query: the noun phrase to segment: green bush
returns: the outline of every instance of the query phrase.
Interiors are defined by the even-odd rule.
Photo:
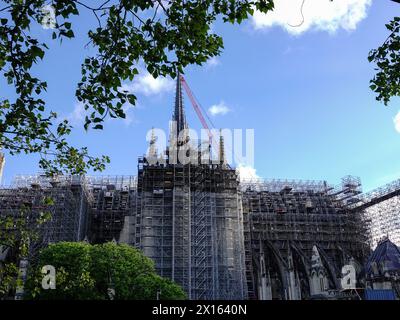
[[[114,290],[114,299],[133,299],[152,300],[157,298],[164,299],[186,299],[183,289],[168,279],[164,279],[156,274],[153,261],[146,257],[138,250],[126,244],[107,243],[96,245],[80,242],[61,242],[55,244],[51,244],[40,252],[38,263],[30,270],[26,284],[26,299],[77,299],[81,300],[94,299],[110,299],[109,288]],[[42,283],[43,275],[40,269],[46,265],[54,266],[56,273],[56,289],[42,289]]]

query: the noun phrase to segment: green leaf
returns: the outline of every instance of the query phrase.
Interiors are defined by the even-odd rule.
[[[130,104],[135,105],[136,101],[136,96],[132,94],[128,94],[130,95],[127,95],[128,100]]]

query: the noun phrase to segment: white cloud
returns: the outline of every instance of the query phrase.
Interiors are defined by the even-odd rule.
[[[208,110],[212,116],[220,115],[224,115],[231,111],[231,109],[227,106],[225,104],[222,100],[219,104],[213,105],[208,109]]]
[[[257,181],[261,180],[261,176],[260,178],[256,173],[256,169],[250,166],[240,164],[236,170],[239,175],[240,181],[249,181],[249,180],[253,181]]]
[[[166,92],[170,92],[174,90],[175,84],[173,80],[169,78],[161,77],[154,78],[152,75],[145,71],[143,71],[137,75],[131,83],[126,83],[121,86],[121,90],[125,90],[133,94],[143,94],[146,96],[158,95]]]
[[[73,111],[66,116],[66,118],[69,122],[71,125],[76,126],[82,124],[83,124],[84,118],[85,120],[86,111],[84,108],[84,107],[83,103],[79,102],[78,102],[76,103],[75,103]]]
[[[217,66],[220,65],[220,60],[216,57],[211,57],[211,58],[207,60],[206,65],[207,69],[208,67],[209,69]]]
[[[275,9],[266,14],[256,11],[252,19],[254,29],[264,29],[275,26],[279,26],[283,28],[288,32],[292,34],[300,34],[308,30],[315,30],[326,31],[332,33],[341,28],[349,31],[356,29],[358,23],[367,16],[367,10],[373,0],[305,0],[302,11],[301,8],[303,0],[275,0]]]
[[[80,102],[77,102],[74,106],[74,107],[73,111],[65,116],[65,120],[66,118],[72,126],[77,127],[83,125],[86,114],[90,114],[90,112],[85,110],[84,108],[84,104]],[[125,104],[121,107],[125,113],[126,118],[112,118],[108,117],[106,121],[122,121],[126,126],[130,126],[131,124],[135,122],[133,111],[134,108],[129,104]]]
[[[400,110],[396,115],[393,120],[395,128],[395,129],[399,134],[400,132]]]

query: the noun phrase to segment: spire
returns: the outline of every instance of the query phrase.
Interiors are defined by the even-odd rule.
[[[179,134],[182,130],[187,129],[186,117],[185,116],[183,102],[182,94],[181,81],[180,82],[181,76],[179,70],[177,74],[176,93],[175,104],[173,117],[172,121],[176,121],[176,125],[177,135],[179,135]]]
[[[5,162],[5,157],[4,153],[0,152],[0,185],[2,182],[3,173]],[[1,148],[0,146],[0,150],[1,152]]]
[[[154,131],[154,127],[152,128],[150,144],[149,149],[149,157],[154,157],[156,159],[158,151],[157,153],[156,143],[156,139]]]
[[[224,165],[226,164],[225,159],[224,141],[224,138],[222,134],[222,130],[220,128],[220,134],[219,151],[219,158],[220,164]]]

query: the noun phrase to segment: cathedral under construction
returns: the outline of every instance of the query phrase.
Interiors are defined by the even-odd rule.
[[[182,95],[182,81],[178,75],[173,120],[177,129],[170,132],[168,147],[160,158],[152,138],[148,153],[138,159],[137,176],[92,177],[88,176],[59,176],[51,178],[39,175],[15,177],[12,187],[0,189],[0,215],[15,215],[23,205],[36,215],[43,209],[43,199],[51,195],[55,202],[49,207],[53,218],[43,226],[41,240],[30,250],[33,256],[41,246],[50,242],[87,240],[95,244],[113,240],[135,246],[154,261],[158,273],[173,280],[183,287],[190,299],[265,299],[300,300],[341,291],[342,266],[353,265],[357,274],[358,286],[365,285],[365,265],[377,241],[385,235],[397,241],[400,234],[400,222],[393,223],[393,219],[399,220],[399,204],[400,182],[388,188],[366,194],[362,194],[360,178],[345,176],[338,187],[325,181],[269,180],[240,181],[238,172],[225,161],[223,139],[219,138],[218,161],[190,161],[183,163],[175,158],[180,151],[189,152],[192,160],[202,157],[199,151],[192,152],[193,141],[189,138]],[[7,253],[4,248],[0,252],[0,258]],[[393,288],[399,291],[398,282]]]

